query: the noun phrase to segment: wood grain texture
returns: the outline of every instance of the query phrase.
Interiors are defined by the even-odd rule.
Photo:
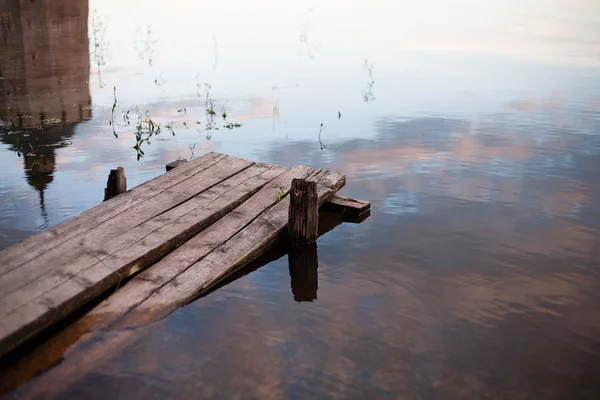
[[[293,179],[290,194],[290,203],[288,215],[288,236],[291,245],[304,245],[313,243],[317,240],[319,218],[318,207],[317,182],[301,179]]]
[[[126,177],[124,172],[124,168],[120,166],[116,169],[111,170],[108,177],[107,186],[104,192],[104,201],[108,200],[127,191]]]
[[[179,205],[235,174],[251,166],[251,162],[245,160],[225,158],[202,172],[185,181],[173,186],[148,200],[129,209],[118,216],[98,225],[93,229],[45,252],[45,253],[17,268],[0,275],[0,305],[4,297],[29,285],[37,279],[66,265],[96,263],[119,248],[121,244],[111,240],[145,222],[150,220]],[[110,247],[111,243],[117,248]]]
[[[60,397],[62,390],[80,379],[93,369],[99,367],[112,357],[148,333],[153,323],[198,295],[204,287],[211,287],[237,269],[236,264],[245,264],[244,259],[253,258],[252,254],[263,254],[259,249],[267,249],[269,240],[274,240],[285,227],[287,221],[288,197],[277,203],[277,193],[280,187],[284,192],[289,191],[292,177],[306,177],[310,174],[321,183],[318,187],[319,205],[328,200],[345,184],[345,176],[334,172],[321,171],[315,172],[309,168],[295,167],[270,182],[244,203],[161,260],[136,276],[124,286],[97,306],[80,320],[47,344],[47,348],[54,348],[64,341],[69,343],[80,338],[77,344],[71,348],[67,357],[58,365],[36,380],[35,384],[20,393],[27,398],[43,397],[48,398]],[[212,277],[213,284],[207,284],[206,278],[211,278],[210,271],[202,272],[207,268],[214,268],[220,276]],[[34,372],[39,366],[35,359],[30,359],[28,364]],[[228,249],[235,249],[235,254],[229,253]],[[271,232],[268,238],[262,234]],[[241,261],[240,254],[245,258]]]
[[[187,303],[208,290],[220,281],[267,250],[275,241],[287,224],[289,205],[289,195],[284,198],[259,216],[224,243],[216,247],[205,257],[200,260],[155,292],[147,299],[136,307],[135,311],[128,314],[120,323],[119,327],[130,327],[151,322],[161,318],[182,305]],[[319,205],[331,198],[345,183],[345,176],[334,171],[318,171],[307,178],[319,181],[318,192]]]
[[[323,209],[330,210],[336,212],[343,212],[345,216],[352,217],[358,217],[370,210],[371,204],[369,201],[355,199],[338,195],[335,195],[331,200],[323,205]]]
[[[14,342],[15,338],[22,340],[28,336],[34,334],[47,325],[58,320],[102,293],[106,289],[117,284],[121,280],[145,267],[171,251],[176,247],[229,212],[243,202],[268,182],[286,170],[282,167],[260,164],[248,168],[181,205],[135,228],[105,244],[112,248],[121,247],[108,256],[93,263],[72,263],[41,277],[23,290],[15,292],[7,297],[0,308],[1,319],[4,326],[0,328],[0,344]]]
[[[38,297],[43,296],[47,302],[52,302],[51,291],[68,280],[73,280],[76,284],[89,286],[90,282],[84,278],[88,275],[87,269],[96,267],[99,263],[112,270],[120,270],[126,265],[130,265],[133,271],[141,269],[151,259],[164,255],[164,252],[188,239],[240,204],[268,181],[282,172],[282,168],[270,165],[263,164],[252,166],[182,204],[158,216],[139,225],[127,232],[112,239],[103,245],[104,256],[99,255],[95,258],[75,259],[70,263],[39,277],[28,285],[0,299],[0,319]],[[128,271],[123,275],[128,277],[132,273]]]
[[[42,383],[47,376],[60,376],[62,383],[53,386],[53,389],[66,388],[75,380],[91,368],[101,367],[113,354],[119,354],[118,347],[129,344],[145,334],[149,326],[136,330],[134,335],[116,337],[111,335],[104,350],[97,350],[97,359],[93,360],[92,353],[88,353],[89,348],[99,346],[98,339],[104,340],[108,332],[114,332],[110,325],[124,315],[127,309],[121,314],[114,312],[118,308],[109,304],[101,313],[102,306],[109,303],[125,291],[134,280],[152,269],[153,265],[136,276],[128,283],[81,318],[67,326],[35,348],[36,350],[14,360],[8,360],[4,366],[0,365],[0,396],[24,384],[33,378],[64,360],[56,369],[50,370],[42,379]],[[206,295],[243,277],[270,263],[287,255],[290,248],[287,241],[278,239],[275,245],[271,249],[212,287]],[[319,236],[325,235],[343,222],[343,215],[320,210]],[[37,390],[44,387],[37,378],[31,385]],[[131,288],[131,293],[138,293],[137,289]],[[77,376],[69,370],[75,369]],[[298,284],[292,278],[292,285]],[[57,371],[60,375],[52,375]],[[25,394],[24,398],[31,398]]]
[[[96,328],[105,329],[118,318],[137,306],[162,287],[237,233],[255,219],[259,215],[277,202],[277,194],[280,189],[285,193],[289,191],[292,178],[307,176],[314,171],[308,167],[293,167],[270,182],[237,208],[203,231],[133,279],[117,292],[89,313],[89,316],[95,320],[100,321]]]
[[[0,252],[0,274],[3,274],[37,257],[69,240],[87,232],[101,223],[109,220],[119,215],[130,208],[143,202],[163,192],[171,187],[187,180],[227,157],[226,155],[217,153],[208,153],[171,172],[159,176],[123,194],[82,213],[78,216],[61,223],[50,229],[14,245]]]

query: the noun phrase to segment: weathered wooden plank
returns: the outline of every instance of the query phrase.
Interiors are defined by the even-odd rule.
[[[90,312],[89,317],[102,321],[95,329],[105,329],[117,319],[138,305],[152,294],[234,235],[242,229],[265,210],[277,203],[277,197],[280,190],[286,195],[289,191],[293,177],[305,177],[314,171],[308,167],[294,167],[266,185],[258,192],[234,210],[181,246],[161,260],[144,271],[129,282],[116,293]],[[110,314],[111,318],[99,317]]]
[[[331,200],[323,205],[323,209],[330,210],[336,212],[343,212],[345,216],[352,217],[356,217],[360,216],[370,210],[371,205],[369,201],[355,199],[338,195],[335,195]]]
[[[41,379],[52,381],[54,377],[61,376],[61,382],[59,387],[68,387],[73,381],[65,379],[65,375],[76,379],[68,369],[75,364],[78,373],[84,373],[92,364],[97,365],[107,361],[111,355],[117,353],[114,342],[97,354],[108,356],[98,358],[94,364],[90,359],[91,355],[87,351],[90,347],[99,345],[97,338],[105,338],[106,330],[110,330],[110,325],[124,315],[129,308],[125,307],[123,313],[114,313],[120,309],[116,304],[126,304],[115,300],[119,298],[123,299],[122,295],[130,287],[133,282],[140,283],[139,278],[153,270],[153,265],[136,276],[112,295],[95,307],[81,318],[66,327],[36,347],[34,352],[29,352],[16,360],[11,360],[0,366],[0,396],[24,384],[34,377],[54,366],[60,361],[65,360],[57,368],[50,371]],[[254,271],[263,266],[288,254],[287,240],[278,240],[277,245],[223,280],[209,290],[206,295]],[[325,235],[343,222],[343,218],[341,214],[320,210],[319,236]],[[154,288],[150,287],[149,292],[139,300],[131,302],[132,308],[151,293]],[[140,282],[150,284],[154,283],[154,276],[146,275],[147,279]],[[135,293],[139,290],[143,292],[146,287],[142,285],[136,288],[131,287],[131,293]],[[32,385],[39,389],[43,386],[35,381]],[[292,277],[291,286],[300,286]],[[136,335],[142,334],[146,330],[140,330]],[[80,355],[84,355],[85,360],[80,359]],[[290,265],[290,276],[293,269]],[[158,280],[164,274],[159,274]],[[195,237],[202,235],[205,230]],[[307,285],[314,281],[314,277]],[[292,287],[293,293],[297,290]],[[310,290],[306,287],[301,290]]]
[[[48,398],[60,398],[61,391],[78,381],[88,372],[103,365],[121,350],[147,334],[152,325],[145,325],[130,329],[119,329],[123,326],[130,326],[135,322],[126,320],[122,323],[118,323],[128,311],[133,309],[155,291],[212,250],[219,244],[220,233],[237,232],[249,222],[241,217],[254,207],[249,204],[254,198],[260,195],[272,200],[280,185],[285,192],[289,186],[291,179],[288,171],[287,187],[279,182],[283,176],[271,182],[239,207],[174,251],[157,263],[142,272],[76,322],[45,343],[35,354],[20,360],[19,364],[8,370],[0,372],[0,391],[3,386],[1,381],[6,380],[4,391],[10,390],[31,377],[40,373],[64,357],[64,361],[54,368],[35,380],[30,386],[25,386],[20,394],[26,398],[34,398],[38,395]],[[341,216],[325,213],[330,215],[323,224],[319,224],[319,235],[324,234],[342,222]],[[14,371],[27,370],[28,375],[24,376]],[[284,249],[273,258],[278,258],[286,254]],[[314,270],[310,283],[314,285]],[[44,357],[40,360],[40,351]],[[63,353],[69,348],[68,354]]]
[[[306,177],[314,170],[308,167],[294,167],[268,183],[247,201],[212,225],[136,276],[112,295],[102,302],[77,322],[43,345],[41,351],[48,355],[48,360],[45,364],[40,362],[39,358],[23,360],[17,368],[31,370],[29,377],[44,370],[62,356],[62,351],[88,332],[108,329],[131,309],[136,306],[158,289],[236,233],[250,222],[259,214],[277,202],[277,194],[280,189],[286,194],[294,177]],[[138,337],[146,331],[144,328],[139,330],[130,330],[112,336],[108,341],[100,343],[96,342],[92,348],[82,354],[74,353],[75,363],[82,366],[72,370],[73,363],[62,364],[59,368],[67,370],[68,379],[75,379],[85,368],[89,368],[95,361],[101,359],[103,354]],[[6,377],[6,389],[14,387],[7,381],[22,378],[12,374],[13,370],[7,370],[0,375],[0,389],[2,385],[2,379]],[[85,344],[85,337],[80,341]]]
[[[149,199],[161,193],[169,188],[186,180],[201,172],[227,157],[226,155],[217,153],[209,153],[182,166],[175,171],[161,175],[123,194],[82,213],[78,216],[61,223],[50,229],[14,245],[0,252],[0,275],[39,256],[63,243],[88,231],[101,223],[121,214],[128,209]]]
[[[171,187],[148,200],[129,209],[125,212],[99,225],[94,229],[76,237],[48,251],[36,258],[0,276],[0,304],[4,297],[26,286],[40,277],[63,266],[75,263],[94,263],[110,254],[112,249],[105,245],[110,240],[184,202],[235,174],[251,166],[254,163],[238,158],[225,158],[216,164],[187,180]]]
[[[289,195],[266,211],[227,241],[217,247],[206,256],[177,276],[151,295],[119,322],[119,327],[129,327],[154,321],[161,318],[206,291],[233,272],[258,256],[269,248],[275,241],[287,224],[289,205]],[[318,189],[319,205],[331,198],[345,183],[345,176],[334,171],[319,171],[308,179],[315,179],[319,182]]]
[[[92,264],[73,263],[39,279],[32,286],[8,296],[6,306],[1,310],[7,313],[0,317],[5,326],[0,328],[0,354],[5,343],[13,346],[58,319],[67,315],[83,303],[87,302],[118,282],[158,259],[239,205],[271,180],[284,172],[285,168],[268,165],[256,165],[245,170],[200,195],[188,202],[143,224],[113,240],[115,244],[130,243],[128,247],[123,247],[99,262]],[[189,203],[193,203],[193,208],[189,208]],[[44,293],[36,297],[36,293]]]
[[[67,264],[40,277],[23,288],[0,299],[0,319],[38,297],[43,296],[46,302],[52,302],[52,289],[69,280],[73,280],[72,284],[89,286],[95,283],[87,278],[86,270],[102,262],[102,267],[107,267],[113,270],[120,270],[125,265],[131,265],[132,271],[126,271],[123,275],[128,276],[147,264],[149,260],[162,256],[165,252],[191,237],[243,202],[262,186],[272,179],[284,172],[286,168],[263,164],[250,167],[167,212],[147,221],[127,232],[114,238],[103,245],[103,250],[107,255],[94,258],[74,259],[72,263]]]

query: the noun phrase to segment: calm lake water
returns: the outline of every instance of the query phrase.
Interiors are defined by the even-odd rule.
[[[227,0],[222,1],[174,0],[167,2],[132,0],[0,0],[0,116],[6,128],[0,135],[0,249],[100,204],[109,169],[123,165],[130,188],[164,172],[165,163],[213,151],[289,166],[299,164],[336,169],[348,175],[346,195],[372,201],[372,216],[360,224],[342,224],[319,239],[318,294],[313,302],[295,302],[286,255],[173,313],[134,345],[116,355],[60,394],[62,398],[244,398],[579,399],[600,397],[600,33],[600,3],[596,0],[477,1],[473,0],[323,1]],[[161,133],[142,145],[145,155],[137,161],[135,133],[138,117],[161,124]],[[211,104],[217,115],[212,121],[207,111]],[[36,386],[35,378],[19,390]]]

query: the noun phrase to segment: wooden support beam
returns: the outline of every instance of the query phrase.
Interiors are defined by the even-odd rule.
[[[300,302],[311,302],[317,299],[318,281],[318,256],[316,242],[309,245],[297,247],[293,246],[290,249],[288,254],[289,270],[291,281],[291,289],[295,301]]]
[[[370,211],[370,207],[371,205],[369,201],[355,199],[338,195],[335,195],[330,202],[324,204],[323,208],[329,210],[342,213],[348,217],[358,217]]]
[[[119,166],[117,169],[112,169],[109,174],[107,183],[107,187],[105,189],[104,201],[108,200],[118,195],[126,192],[127,190],[126,178],[124,172],[124,168]]]
[[[176,160],[167,164],[166,165],[166,170],[167,172],[172,170],[181,165],[187,162],[187,160],[183,159],[179,159],[177,160]]]
[[[317,182],[303,179],[293,179],[290,194],[290,203],[288,217],[288,231],[290,242],[293,246],[310,244],[315,242],[317,238],[318,228],[318,205]]]

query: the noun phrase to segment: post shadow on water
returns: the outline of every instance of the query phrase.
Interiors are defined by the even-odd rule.
[[[286,246],[286,250],[288,257],[291,293],[295,301],[300,302],[312,302],[317,300],[318,284],[318,242],[313,244],[301,246]],[[320,237],[333,229],[342,223],[352,223],[357,224],[362,222],[370,216],[370,210],[358,216],[348,216],[342,211],[322,207],[319,211],[319,217],[318,236]],[[288,243],[287,234],[280,240],[284,243]]]
[[[317,244],[315,244],[314,254],[303,264],[293,263],[294,267],[290,264],[291,294],[296,300],[296,290],[298,290],[300,301],[315,301],[318,283],[316,280],[317,276],[318,260]],[[241,278],[276,260],[292,252],[293,248],[289,244],[288,238],[286,229],[284,230],[271,248],[256,259],[252,261],[236,272],[227,277],[213,288],[208,291],[203,293],[200,297],[206,296],[236,280]],[[324,210],[322,207],[319,211],[319,217],[318,236],[321,237],[343,223],[359,223],[370,217],[370,212],[365,213],[356,218],[346,217],[343,212]],[[302,253],[302,250],[296,249],[299,253],[288,257],[308,257],[308,255]],[[314,297],[310,300],[303,300],[302,294],[307,294],[312,293]],[[299,265],[311,266],[310,268],[304,267],[295,267]],[[307,290],[312,284],[314,289]],[[304,250],[305,253],[313,250]],[[311,282],[310,280],[311,275],[313,277]]]
[[[312,302],[317,300],[318,284],[318,247],[317,243],[300,246],[290,246],[288,250],[288,258],[291,290],[294,300],[298,302]],[[354,217],[345,215],[344,212],[328,211],[320,210],[319,233],[319,237],[325,233],[321,229],[328,229],[327,232],[343,222],[350,223],[360,223],[365,220],[370,216],[370,210],[358,216]]]

